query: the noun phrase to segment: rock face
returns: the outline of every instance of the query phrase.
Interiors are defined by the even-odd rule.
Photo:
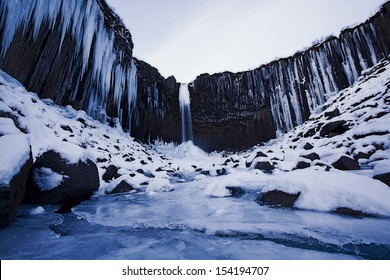
[[[58,204],[65,208],[70,208],[75,205],[90,197],[91,194],[99,188],[99,178],[97,166],[90,160],[80,161],[74,164],[68,162],[62,158],[60,154],[54,151],[46,152],[36,159],[33,170],[30,175],[24,200],[24,203],[29,204]],[[42,178],[38,178],[36,171],[42,170],[43,168],[50,171],[50,177]],[[43,185],[47,186],[51,184],[51,188],[45,190],[41,190],[40,183],[41,180],[45,180]],[[61,180],[56,180],[56,176],[61,176]],[[56,183],[51,182],[56,181]]]
[[[307,120],[313,109],[326,101],[329,94],[340,91],[354,83],[362,71],[372,66],[390,54],[390,1],[384,5],[380,11],[364,23],[352,28],[343,30],[339,37],[329,37],[325,41],[292,56],[275,61],[251,71],[235,73],[226,72],[212,75],[204,74],[197,77],[191,89],[191,106],[195,143],[207,150],[232,148],[241,149],[275,137],[276,131],[286,132]],[[337,115],[337,111],[327,116],[331,118]]]
[[[180,85],[172,75],[165,79],[155,68],[143,61],[134,59],[138,70],[138,85],[137,104],[132,121],[132,126],[131,135],[145,143],[158,139],[162,139],[169,142],[173,141],[179,143],[181,140],[181,117],[179,105],[179,91]]]
[[[178,100],[179,86],[174,77],[163,78],[157,70],[143,61],[134,59],[132,55],[133,44],[130,32],[125,27],[121,20],[108,6],[104,0],[66,1],[35,0],[25,1],[2,0],[0,6],[0,68],[16,78],[30,91],[36,92],[43,98],[50,98],[60,105],[71,105],[77,109],[82,109],[95,119],[121,127],[143,142],[150,142],[156,139],[180,142],[180,116]],[[362,72],[390,54],[390,36],[388,31],[390,24],[390,1],[380,11],[363,24],[344,30],[339,37],[332,37],[292,56],[275,61],[251,71],[236,73],[227,72],[211,75],[205,74],[198,76],[190,86],[194,141],[197,145],[206,150],[239,149],[246,148],[275,137],[277,132],[285,132],[307,120],[313,109],[324,103],[331,94],[350,86]],[[333,118],[337,112],[328,117]]]
[[[33,164],[31,152],[29,158],[20,169],[20,171],[11,179],[10,183],[6,186],[0,185],[0,228],[6,227],[10,225],[14,220],[16,216],[17,211],[23,200],[25,193],[28,176]]]

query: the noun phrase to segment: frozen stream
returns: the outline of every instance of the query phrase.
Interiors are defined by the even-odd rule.
[[[206,195],[202,186],[197,182],[175,184],[175,191],[150,194],[144,191],[125,195],[97,196],[73,209],[73,213],[62,215],[53,213],[54,208],[46,208],[44,214],[34,215],[28,214],[32,207],[24,206],[15,223],[8,228],[0,231],[0,259],[6,259],[353,259],[358,258],[379,259],[390,259],[390,219],[380,218],[351,218],[329,213],[299,210],[291,210],[261,206],[255,202],[259,192],[250,187],[242,197],[229,197],[217,198]]]

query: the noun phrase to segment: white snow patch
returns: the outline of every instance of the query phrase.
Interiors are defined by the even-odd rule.
[[[39,215],[45,213],[45,209],[41,206],[38,206],[38,207],[31,209],[29,212],[30,215]]]
[[[53,171],[52,169],[43,167],[34,170],[34,180],[38,186],[42,191],[47,191],[53,189],[57,187],[67,178],[69,178],[69,176],[60,174]]]
[[[173,185],[168,181],[170,180],[163,178],[165,179],[157,179],[150,181],[146,189],[146,190],[149,195],[153,195],[157,193],[164,192],[169,192],[174,190],[175,189]]]
[[[20,169],[26,162],[29,158],[30,153],[29,136],[22,134],[12,134],[0,137],[0,185],[7,186],[15,175],[20,171]]]
[[[205,194],[208,196],[217,197],[222,197],[231,196],[230,192],[229,191],[226,187],[239,187],[242,185],[240,181],[231,177],[232,176],[227,176],[229,177],[219,178],[215,180],[214,180],[209,184],[207,186],[205,190]]]
[[[295,204],[296,208],[321,211],[333,211],[340,207],[346,207],[354,210],[358,210],[368,214],[390,216],[390,190],[387,185],[368,177],[340,171],[328,172],[312,169],[298,170],[287,173],[283,173],[269,178],[268,184],[262,189],[262,193],[274,190],[279,190],[291,194],[302,193]]]
[[[375,166],[373,172],[373,176],[379,175],[387,173],[390,173],[390,160],[382,160],[384,161],[379,161]]]
[[[15,125],[12,119],[8,118],[2,118],[1,116],[0,121],[0,135],[16,134],[20,134],[21,132]]]

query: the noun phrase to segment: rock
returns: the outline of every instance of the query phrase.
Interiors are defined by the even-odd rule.
[[[281,207],[290,208],[294,206],[294,204],[299,197],[300,196],[300,192],[299,192],[295,194],[291,194],[281,191],[277,190],[273,190],[262,194],[259,200],[261,204],[273,206],[277,206]]]
[[[268,161],[257,161],[254,167],[256,169],[258,169],[266,173],[271,173],[275,168],[273,164]]]
[[[70,126],[66,125],[61,125],[60,127],[65,131],[67,131],[71,133],[73,133],[73,131]]]
[[[30,148],[30,154],[28,160],[20,167],[20,171],[15,175],[13,177],[7,185],[0,185],[0,229],[9,226],[15,219],[18,210],[23,200],[25,193],[26,189],[26,185],[28,178],[29,173],[33,165],[33,162]]]
[[[235,187],[229,186],[225,188],[228,189],[230,193],[233,197],[240,197],[244,195],[245,194],[245,190],[244,189],[240,187]]]
[[[346,155],[342,155],[339,159],[331,164],[334,168],[341,170],[360,170],[360,167],[358,162],[353,158]]]
[[[316,153],[309,153],[311,154],[303,155],[302,154],[302,158],[304,158],[312,161],[317,160],[321,159],[320,158],[320,156]]]
[[[227,170],[224,168],[220,169],[217,169],[216,172],[218,176],[227,175]]]
[[[123,180],[109,193],[111,194],[115,194],[129,192],[133,190],[135,190],[135,188],[124,180]]]
[[[350,216],[357,217],[363,217],[364,215],[364,213],[358,210],[354,210],[349,208],[343,207],[338,207],[335,211],[337,214]]]
[[[321,130],[320,131],[320,137],[333,137],[337,135],[340,135],[348,131],[348,127],[345,120],[338,120],[340,121],[329,122],[322,126]]]
[[[370,158],[370,154],[369,153],[359,152],[357,154],[353,156],[355,160],[364,159],[368,159]]]
[[[297,165],[296,168],[298,169],[302,169],[309,168],[311,165],[309,160],[299,160]]]
[[[390,187],[390,172],[387,173],[375,175],[374,174],[373,179],[374,179],[378,180],[384,183]]]
[[[116,177],[118,176],[118,167],[114,166],[115,165],[111,165],[107,167],[106,171],[102,177],[102,178],[105,182],[109,182],[110,181]]]
[[[75,163],[69,163],[57,152],[51,150],[46,152],[36,159],[33,168],[34,172],[30,172],[25,197],[23,202],[27,204],[38,204],[42,205],[53,204],[59,204],[63,207],[58,211],[63,212],[69,210],[73,206],[89,198],[91,194],[99,188],[99,176],[96,164],[89,159]],[[58,182],[58,185],[48,190],[41,190],[38,179],[34,174],[37,175],[36,171],[40,170],[43,168],[51,171],[59,176],[63,176],[63,180]]]
[[[246,161],[246,167],[249,168],[252,164],[255,159],[260,157],[264,157],[267,158],[267,155],[260,151],[258,151],[252,161]]]
[[[314,148],[314,147],[311,143],[307,142],[303,148],[305,150],[309,150]]]
[[[325,112],[324,115],[328,120],[340,115],[340,112],[338,108],[337,108],[332,111]]]

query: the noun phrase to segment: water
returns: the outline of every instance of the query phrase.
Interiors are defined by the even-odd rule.
[[[193,141],[193,137],[192,122],[190,104],[190,94],[188,89],[188,85],[184,83],[182,83],[180,87],[179,94],[179,101],[182,120],[182,143],[189,141]]]
[[[204,184],[198,182],[174,183],[176,189],[171,192],[155,193],[151,195],[144,191],[138,193],[95,197],[74,208],[72,213],[61,215],[53,213],[54,207],[45,207],[45,214],[33,215],[28,214],[33,206],[23,206],[15,223],[6,229],[0,230],[0,259],[7,259],[362,259],[390,259],[390,219],[378,218],[354,218],[319,212],[273,208],[259,205],[255,201],[259,191],[249,188],[243,196],[218,198],[206,196]]]

